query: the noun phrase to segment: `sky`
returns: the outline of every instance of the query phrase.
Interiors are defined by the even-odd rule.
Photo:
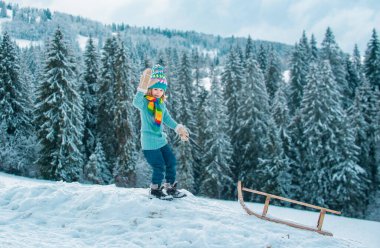
[[[58,11],[89,18],[106,24],[113,23],[123,23],[138,27],[146,26],[173,29],[187,31],[194,31],[226,37],[234,36],[239,37],[246,37],[250,36],[254,39],[273,41],[294,45],[300,38],[304,30],[308,37],[314,34],[320,46],[327,27],[331,28],[340,47],[345,52],[352,53],[355,44],[358,44],[360,52],[364,54],[367,44],[371,37],[373,28],[380,33],[380,1],[376,0],[252,0],[109,0],[105,1],[79,0],[6,0],[6,2],[17,3],[22,7],[27,6],[41,8],[48,8],[53,11]]]

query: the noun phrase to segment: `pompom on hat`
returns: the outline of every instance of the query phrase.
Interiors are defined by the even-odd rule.
[[[158,64],[154,66],[153,65],[152,70],[151,78],[150,80],[148,89],[159,88],[164,90],[165,92],[166,90],[168,85],[164,71],[164,67]]]

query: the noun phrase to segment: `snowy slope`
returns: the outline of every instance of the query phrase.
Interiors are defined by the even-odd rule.
[[[278,224],[263,221],[254,217],[246,215],[237,202],[220,201],[191,196],[170,202],[147,198],[147,189],[131,189],[117,188],[113,185],[105,186],[93,186],[74,183],[53,182],[23,178],[0,173],[0,248],[13,247],[203,247],[366,247],[379,247],[380,241],[376,230],[380,230],[380,223],[339,217],[328,216],[325,222],[326,229],[334,233],[335,237],[326,237],[312,232],[300,230]],[[298,214],[301,220],[313,213],[282,208],[270,207],[269,211],[279,215],[283,218],[297,220],[293,217]]]

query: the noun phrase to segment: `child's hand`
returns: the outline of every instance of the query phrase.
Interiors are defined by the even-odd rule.
[[[178,124],[175,130],[176,132],[180,137],[182,141],[189,141],[189,134],[186,128],[186,127],[181,124]]]
[[[150,79],[152,72],[153,71],[149,68],[147,69],[145,69],[142,74],[140,80],[140,82],[138,87],[141,89],[146,90],[148,89],[148,84],[149,86]]]

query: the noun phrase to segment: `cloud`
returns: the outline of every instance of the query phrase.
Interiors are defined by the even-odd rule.
[[[248,26],[240,28],[236,33],[236,36],[248,37],[248,35],[251,35],[252,39],[256,39],[263,40],[286,43],[290,45],[294,45],[297,40],[301,37],[302,32],[296,28],[292,28],[290,27],[286,29],[279,26],[273,26],[269,24],[265,23],[260,23],[253,26]]]
[[[124,23],[137,26],[145,26],[185,30],[193,30],[227,37],[233,35],[246,37],[250,34],[255,39],[268,40],[293,44],[299,40],[304,29],[308,36],[314,34],[319,44],[323,40],[326,27],[331,27],[340,46],[345,52],[351,52],[355,42],[359,45],[360,51],[364,50],[369,39],[373,28],[380,29],[380,1],[376,0],[359,1],[355,0],[336,1],[326,0],[304,0],[300,1],[288,0],[198,0],[110,0],[104,1],[82,0],[11,0],[10,2],[19,3],[23,6],[30,6],[40,8],[48,8],[75,15],[86,17],[106,23]]]
[[[313,24],[310,28],[310,32],[315,33],[317,37],[319,37],[321,43],[323,37],[327,27],[331,27],[332,30],[335,35],[337,42],[344,51],[351,52],[354,47],[354,43],[359,44],[360,49],[362,52],[365,48],[366,43],[369,39],[372,29],[379,25],[380,21],[380,17],[375,10],[369,8],[361,7],[354,7],[354,8],[339,10],[340,11],[335,10],[330,14],[325,16],[318,21]]]

